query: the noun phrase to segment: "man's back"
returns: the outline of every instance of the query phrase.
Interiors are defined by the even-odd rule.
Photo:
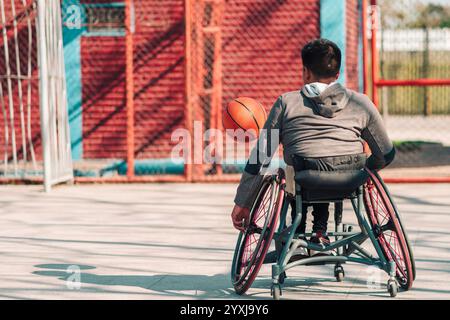
[[[284,156],[286,163],[291,164],[291,155],[295,154],[305,157],[327,157],[363,153],[363,139],[367,139],[373,152],[381,152],[378,156],[382,156],[392,150],[392,144],[386,134],[379,114],[375,107],[368,98],[364,95],[345,88],[340,83],[333,83],[321,92],[310,90],[308,85],[300,91],[289,92],[281,95],[275,104],[269,116],[269,123],[278,123],[281,136],[281,142],[284,148]],[[371,136],[377,138],[371,140]]]
[[[283,146],[284,160],[288,165],[292,165],[292,155],[297,155],[308,158],[318,158],[362,154],[365,140],[368,144],[372,153],[366,164],[371,168],[382,168],[391,162],[395,155],[395,150],[385,130],[381,116],[376,108],[367,96],[345,88],[340,83],[334,83],[324,87],[319,84],[304,86],[301,91],[294,91],[283,94],[277,99],[270,112],[264,128],[269,135],[272,130],[279,130],[280,141]],[[262,177],[259,172],[263,164],[269,161],[278,143],[269,137],[267,141],[265,156],[261,158],[261,150],[254,149],[247,164],[235,197],[235,203],[244,206],[249,206],[256,193],[257,187]],[[262,144],[258,143],[258,147]]]
[[[259,142],[252,152],[243,173],[235,198],[235,207],[232,214],[234,226],[239,229],[242,218],[248,216],[249,210],[258,191],[264,172],[261,168],[268,164],[279,142],[283,143],[285,163],[292,165],[292,155],[302,158],[315,158],[311,161],[321,162],[325,158],[332,158],[329,170],[345,170],[346,164],[350,167],[350,162],[360,158],[364,148],[364,141],[368,143],[372,154],[367,161],[357,161],[361,167],[365,165],[372,169],[380,169],[390,163],[396,154],[392,143],[389,139],[380,115],[371,101],[364,95],[345,88],[335,81],[339,78],[341,65],[341,51],[335,43],[326,39],[315,39],[305,45],[301,51],[303,66],[302,75],[305,85],[302,90],[283,94],[277,100],[271,110],[264,127],[266,135],[262,134]],[[318,210],[326,225],[328,209]],[[278,131],[281,142],[273,138],[273,131]],[[365,160],[365,155],[361,158]]]

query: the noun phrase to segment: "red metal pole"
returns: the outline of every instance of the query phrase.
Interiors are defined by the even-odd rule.
[[[371,40],[372,62],[372,99],[374,104],[378,107],[379,103],[377,83],[379,79],[378,72],[379,64],[379,60],[377,46],[377,27],[378,23],[376,5],[376,0],[371,0],[371,33],[372,35]]]
[[[102,183],[106,184],[117,183],[156,183],[154,182],[162,183],[175,183],[190,182],[180,175],[158,175],[150,176],[134,176],[132,179],[124,176],[114,177],[75,177],[74,180],[75,184],[88,184],[93,183],[97,184]],[[382,179],[384,182],[390,184],[419,184],[428,183],[432,184],[441,183],[445,183],[450,184],[450,177],[444,177],[419,177],[391,178],[387,177]],[[0,185],[7,185],[42,184],[44,179],[40,178],[30,178],[25,180],[21,178],[0,178]],[[199,182],[233,183],[237,183],[242,176],[239,174],[227,174],[218,179],[213,176],[206,176],[199,180]]]
[[[133,42],[131,13],[132,7],[132,0],[125,0],[125,24],[126,34],[125,38],[126,44],[126,93],[127,126],[127,178],[134,178],[134,157],[135,159],[134,150],[134,90],[133,67]]]
[[[222,30],[222,26],[223,0],[213,1],[214,7],[214,25],[217,29],[214,33],[215,42],[214,53],[213,78],[213,86],[214,90],[213,92],[214,100],[215,118],[213,119],[215,122],[215,129],[223,131],[222,124]],[[222,139],[215,138],[216,151],[216,156],[219,155],[220,160],[216,167],[216,176],[222,176],[223,172],[222,164],[223,158],[223,148],[224,144]]]
[[[192,174],[193,169],[192,165],[193,145],[192,112],[192,73],[191,75],[192,70],[191,41],[191,23],[192,25],[191,16],[191,0],[185,0],[185,69],[185,127],[188,131],[190,136],[190,141],[188,153],[185,157],[185,164],[184,173],[186,181],[190,182],[193,179]]]
[[[367,30],[367,17],[368,5],[367,0],[362,0],[362,33],[363,67],[363,90],[364,94],[368,94],[369,72],[368,70],[369,66],[368,47]]]
[[[450,183],[450,177],[408,177],[406,178],[386,178],[382,180],[386,183],[396,183],[400,184],[409,183]]]
[[[393,80],[379,79],[377,83],[377,86],[429,86],[446,86],[450,85],[450,79],[431,79],[427,78],[429,79],[423,79],[401,80]]]
[[[362,0],[362,39],[363,61],[363,93],[368,95],[369,87],[369,58],[368,53],[367,24],[368,4],[367,0]],[[364,143],[364,152],[369,154],[370,150],[367,143]]]

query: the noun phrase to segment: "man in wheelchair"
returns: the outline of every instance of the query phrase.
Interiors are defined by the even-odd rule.
[[[235,205],[232,212],[233,227],[242,231],[248,223],[250,208],[257,194],[263,178],[263,168],[268,165],[276,147],[270,136],[273,130],[279,130],[279,135],[283,148],[284,159],[287,165],[286,172],[286,191],[290,195],[293,219],[295,215],[295,190],[294,173],[302,170],[335,171],[360,169],[366,166],[370,169],[380,169],[391,163],[395,155],[395,149],[388,136],[381,117],[374,105],[366,95],[347,89],[337,81],[341,64],[341,51],[335,43],[325,39],[316,39],[305,45],[301,52],[303,64],[303,89],[282,94],[276,101],[271,110],[264,127],[266,135],[262,134],[260,139],[264,139],[264,144],[258,143],[253,150],[240,181],[235,199]],[[329,203],[314,203],[312,207],[313,222],[311,242],[327,246],[330,242],[326,234],[329,215]],[[307,204],[302,207],[302,221],[296,233],[305,233],[306,225]],[[293,258],[301,258],[315,253],[309,253],[303,248],[298,248]],[[370,148],[371,154],[368,160],[364,152],[364,140]],[[260,150],[260,145],[264,145],[264,150]]]

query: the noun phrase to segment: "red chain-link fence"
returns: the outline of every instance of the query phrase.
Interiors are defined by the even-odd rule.
[[[24,177],[27,172],[27,179],[42,172],[42,150],[39,120],[39,92],[36,23],[36,5],[32,0],[10,1],[2,0],[0,4],[0,20],[1,24],[0,45],[0,94],[1,114],[0,135],[1,139],[0,146],[0,177],[10,178],[14,176]]]
[[[368,10],[371,33],[369,34],[372,52],[372,74],[371,78],[373,99],[383,116],[390,135],[398,150],[397,157],[392,166],[399,169],[394,181],[415,181],[419,182],[438,181],[450,181],[450,72],[450,4],[440,1],[405,0],[397,1],[373,0]],[[401,168],[415,168],[415,170],[406,170]]]
[[[82,124],[82,159],[75,162],[79,181],[224,181],[236,180],[243,167],[248,150],[230,156],[225,148],[215,147],[219,144],[225,145],[226,136],[216,137],[208,129],[222,129],[221,113],[228,101],[239,96],[248,96],[259,100],[268,111],[280,93],[299,89],[302,84],[300,49],[309,40],[320,37],[320,0],[265,1],[245,0],[163,0],[141,0],[118,2],[97,1],[80,1],[83,33],[81,37]],[[184,128],[193,150],[188,158],[174,154],[174,149],[182,140]],[[64,5],[70,21],[71,8],[76,2],[65,1]],[[205,159],[208,146],[216,158],[213,162]],[[354,12],[358,12],[357,1],[351,1],[355,4]],[[353,22],[358,23],[357,13]],[[357,39],[358,25],[354,32]],[[354,57],[359,54],[350,50]]]
[[[225,1],[188,1],[187,40],[189,50],[186,57],[189,61],[187,66],[188,82],[188,104],[192,111],[192,120],[205,131],[212,128],[222,129],[221,121],[222,109],[230,101],[238,97],[249,97],[259,100],[268,111],[276,99],[281,93],[298,89],[301,85],[301,68],[300,49],[309,40],[320,37],[319,18],[319,1],[239,1],[235,0]],[[230,148],[228,137],[223,134],[222,138],[224,147],[215,151],[222,153],[216,158],[222,163],[195,164],[187,168],[191,172],[193,180],[213,180],[220,181],[237,178],[235,174],[241,171],[249,150],[244,148]],[[221,143],[212,138],[210,143]]]
[[[268,111],[280,93],[297,90],[302,86],[300,50],[305,43],[322,35],[321,16],[322,0],[61,0],[69,112],[75,174],[79,182],[192,181],[236,181],[245,164],[248,147],[236,146],[231,150],[222,131],[221,114],[227,102],[242,95],[258,99]],[[399,150],[392,181],[405,181],[446,181],[450,175],[449,128],[448,83],[449,28],[448,24],[449,6],[441,1],[389,1],[345,0],[345,84],[352,89],[366,92],[379,106],[391,135]],[[38,93],[34,85],[31,102],[31,136],[39,149],[38,111],[32,109]],[[19,38],[22,48],[28,44],[27,26],[24,19]],[[18,3],[16,16],[25,17],[27,12],[22,0],[13,0]],[[12,45],[15,39],[6,22],[6,38]],[[0,70],[4,76],[7,72],[2,63]],[[8,85],[2,77],[2,88]],[[33,63],[32,79],[36,68]]]

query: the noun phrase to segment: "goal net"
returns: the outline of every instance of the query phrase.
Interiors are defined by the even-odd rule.
[[[65,77],[62,36],[60,0],[0,0],[1,39],[0,44],[0,104],[1,110],[0,119],[0,150],[1,154],[0,175],[4,180],[17,179],[34,179],[42,177],[47,191],[55,184],[73,179]]]

